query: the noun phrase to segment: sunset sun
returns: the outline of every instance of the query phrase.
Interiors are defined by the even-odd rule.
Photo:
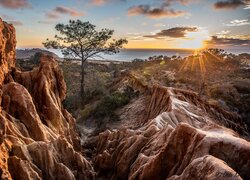
[[[209,40],[210,39],[209,34],[207,30],[199,30],[196,32],[188,32],[186,33],[186,37],[181,40],[180,48],[187,49],[193,49],[197,50],[198,49],[202,49],[206,48],[205,41]]]

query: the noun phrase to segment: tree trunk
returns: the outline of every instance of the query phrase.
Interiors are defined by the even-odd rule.
[[[81,65],[81,93],[80,91],[81,99],[81,104],[84,105],[85,95],[85,91],[84,87],[85,85],[84,81],[85,71],[84,62],[85,62],[82,58]]]

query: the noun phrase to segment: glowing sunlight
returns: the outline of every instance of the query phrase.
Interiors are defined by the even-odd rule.
[[[209,35],[208,31],[203,29],[199,29],[198,31],[194,32],[187,32],[186,37],[181,40],[180,48],[187,49],[202,49],[206,48],[204,42],[210,38]]]

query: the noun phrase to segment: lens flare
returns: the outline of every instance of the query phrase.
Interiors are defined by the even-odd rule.
[[[194,32],[187,32],[186,37],[181,40],[182,42],[180,44],[180,48],[187,49],[204,49],[205,47],[205,41],[209,39],[210,37],[208,31],[204,29],[200,28],[199,27],[198,31]]]

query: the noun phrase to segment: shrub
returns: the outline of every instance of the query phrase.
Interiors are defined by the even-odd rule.
[[[164,85],[169,86],[173,85],[171,84],[173,83],[177,82],[176,81],[172,79],[168,76],[165,76],[163,77]]]
[[[119,118],[114,112],[117,108],[121,107],[129,103],[130,99],[126,93],[116,92],[112,94],[104,97],[101,101],[97,106],[95,110],[94,111],[94,117],[98,119],[105,118],[103,117],[108,117],[109,119],[110,120],[115,121],[119,120]]]
[[[29,61],[34,64],[37,65],[40,63],[40,59],[44,54],[40,52],[38,52],[33,55],[35,56],[31,56],[30,60]]]
[[[85,120],[86,119],[90,116],[92,110],[90,106],[85,106],[85,108],[80,112],[81,114],[81,118]]]
[[[74,94],[76,95],[68,96],[67,94],[67,97],[63,102],[64,107],[71,113],[75,113],[73,112],[81,106],[81,102],[78,94]]]

